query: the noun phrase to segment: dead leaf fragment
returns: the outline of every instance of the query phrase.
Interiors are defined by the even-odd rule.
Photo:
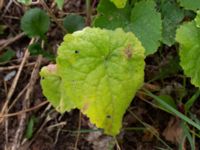
[[[98,150],[108,150],[111,145],[115,146],[114,145],[114,139],[110,136],[102,135],[104,134],[100,131],[96,131],[98,132],[90,132],[86,138],[87,141],[93,145],[93,147],[92,145],[93,149]],[[94,127],[94,129],[98,129],[96,128]]]
[[[174,118],[174,117],[169,120],[171,121],[169,121],[167,126],[163,132],[163,134],[162,134],[165,138],[167,140],[175,144],[179,144],[181,141],[183,135],[183,131],[181,127],[181,120],[178,118]]]
[[[148,126],[144,132],[144,134],[142,138],[142,141],[147,142],[151,142],[153,140],[154,136],[158,137],[159,135],[159,133],[157,129],[152,126],[149,126],[149,128]]]
[[[4,0],[0,0],[0,11],[2,9],[4,4]]]

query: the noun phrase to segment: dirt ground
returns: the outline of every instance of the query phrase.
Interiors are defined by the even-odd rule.
[[[0,64],[0,108],[1,112],[0,125],[0,150],[6,149],[10,149],[16,146],[21,146],[17,149],[28,150],[72,150],[76,149],[83,150],[107,150],[111,149],[124,150],[143,150],[166,149],[177,149],[180,144],[180,140],[183,131],[180,125],[180,119],[162,110],[157,108],[153,100],[145,95],[140,90],[136,95],[126,113],[123,120],[123,127],[119,135],[115,138],[103,134],[102,130],[98,129],[90,123],[88,118],[79,112],[79,110],[74,110],[68,113],[60,114],[49,104],[43,94],[40,86],[39,69],[43,66],[53,62],[38,56],[26,56],[25,52],[31,39],[24,35],[20,28],[20,19],[29,7],[39,7],[45,9],[40,3],[36,3],[30,6],[26,6],[19,3],[15,0],[0,0],[0,24],[5,26],[4,33],[0,35],[0,56],[8,48],[14,50],[16,54],[11,60]],[[151,56],[146,59],[147,64],[145,70],[145,80],[148,81],[154,76],[159,73],[161,67],[169,67],[169,60],[177,55],[177,50],[175,46],[171,47],[162,46],[163,52],[161,56],[159,52]],[[179,70],[171,76],[163,77],[150,83],[144,85],[155,94],[166,93],[170,94],[173,98],[177,98],[177,91],[182,84],[182,71]],[[74,0],[66,1],[63,10],[59,10],[52,0],[47,2],[47,5],[50,9],[52,14],[60,21],[62,17],[69,13],[76,13],[86,17],[85,4],[85,0]],[[59,44],[61,43],[64,35],[62,31],[53,21],[47,35],[48,44],[44,48],[55,55]],[[198,118],[200,118],[200,102],[196,102],[190,111]],[[188,93],[185,99],[191,95],[196,89],[186,80]],[[196,149],[200,149],[200,139],[196,138]],[[187,140],[182,143],[185,149],[190,149]],[[176,104],[181,112],[182,105]],[[95,7],[99,1],[95,1],[93,6]],[[86,25],[91,22],[86,19]],[[92,14],[95,15],[95,8]],[[22,68],[22,61],[25,62]]]

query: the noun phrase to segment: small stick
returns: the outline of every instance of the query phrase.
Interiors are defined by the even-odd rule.
[[[2,50],[9,45],[23,37],[25,34],[24,32],[23,32],[19,34],[14,37],[9,39],[0,47],[0,52]]]
[[[3,114],[8,112],[8,105],[14,92],[19,79],[21,73],[24,65],[26,61],[29,56],[29,52],[27,48],[25,52],[25,53],[19,68],[17,73],[14,79],[7,95],[6,100],[1,111],[0,117],[2,114],[3,116]],[[6,119],[5,122],[5,130],[6,132],[5,137],[6,143],[7,141],[8,143],[8,138],[7,134],[8,130],[8,119]],[[4,118],[0,118],[0,123],[4,121]],[[33,38],[30,42],[30,44],[32,44],[34,40]],[[6,149],[7,147],[7,143],[6,144]]]
[[[20,20],[21,18],[16,16],[12,16],[6,15],[3,17],[6,18],[17,20]]]
[[[91,5],[90,7],[91,3],[90,5],[91,1],[90,0],[86,0],[86,23],[89,27],[91,23]]]
[[[20,65],[15,65],[15,66],[1,67],[0,66],[0,71],[6,71],[16,69],[20,67]],[[32,63],[30,63],[23,66],[26,67],[27,67],[35,65],[35,62],[34,62]]]
[[[115,136],[114,138],[115,142],[117,149],[117,150],[121,150],[121,149],[117,140]]]
[[[11,111],[10,110],[15,104],[19,99],[25,92],[28,88],[29,86],[29,84],[27,84],[21,91],[13,101],[10,105],[7,112]]]
[[[9,9],[10,5],[11,6],[13,2],[13,0],[10,0],[8,4],[6,6],[2,15],[3,17]]]
[[[74,150],[77,150],[79,138],[80,136],[81,122],[81,118],[82,114],[81,116],[81,111],[79,111],[79,119],[78,126],[78,130],[76,138],[75,147],[74,145]]]
[[[0,116],[0,118],[9,117],[13,117],[19,115],[23,115],[21,114],[26,113],[37,109],[49,103],[48,101],[43,101],[45,102],[42,102],[39,104],[35,106],[34,106],[31,108],[20,111],[14,113],[6,114],[2,116]]]
[[[62,29],[62,31],[66,33],[68,31],[64,28],[65,27],[61,25],[58,21],[56,17],[51,11],[44,1],[45,0],[39,0],[42,5],[47,11],[56,24]]]
[[[39,55],[34,68],[32,72],[29,84],[29,88],[27,90],[24,101],[23,102],[23,108],[25,111],[28,107],[29,109],[30,103],[30,97],[33,90],[33,88],[37,80],[38,76],[39,69],[42,61],[42,55]],[[27,118],[27,114],[26,113],[22,113],[20,118],[19,125],[15,135],[14,141],[12,145],[11,150],[18,150],[20,146],[22,137],[23,135],[23,131],[24,133]]]
[[[1,112],[0,116],[5,113],[7,113],[7,110],[6,110],[9,103],[14,92],[19,79],[21,73],[26,61],[29,56],[29,52],[27,48],[25,52],[25,53],[19,68],[17,73],[10,88],[5,102],[1,111]],[[32,39],[29,44],[30,46],[34,41],[34,39]],[[4,120],[0,119],[0,123]]]

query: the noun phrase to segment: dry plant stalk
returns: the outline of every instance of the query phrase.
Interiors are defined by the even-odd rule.
[[[42,60],[42,55],[39,55],[36,62],[35,66],[32,72],[29,84],[29,88],[27,90],[24,101],[23,102],[23,110],[27,109],[28,107],[29,109],[30,103],[30,97],[33,90],[33,88],[38,78],[39,71]],[[23,113],[20,118],[19,125],[15,135],[14,140],[12,145],[11,150],[15,150],[19,149],[22,137],[25,129],[27,117],[27,114],[25,113]]]
[[[17,84],[21,73],[26,61],[28,58],[30,54],[29,53],[28,49],[26,49],[25,53],[19,68],[17,73],[9,90],[5,103],[1,111],[0,116],[1,118],[6,112],[7,114],[7,108],[12,96],[13,96],[13,94],[15,90]],[[30,46],[34,41],[34,39],[32,39],[29,44]],[[2,123],[4,120],[5,119],[0,119],[0,123]]]
[[[11,100],[11,99],[16,88],[16,86],[19,80],[19,78],[21,74],[23,68],[27,59],[28,59],[29,55],[30,55],[28,49],[26,49],[25,52],[24,56],[21,63],[17,73],[15,77],[9,90],[8,94],[6,98],[6,100],[2,108],[0,115],[0,117],[5,116],[3,115],[8,113],[8,105]],[[4,122],[5,120],[5,137],[6,145],[7,147],[8,139],[8,119],[6,118],[0,118],[0,123]],[[30,43],[28,44],[31,45],[33,43],[35,39],[31,39]]]
[[[0,47],[0,51],[7,47],[9,45],[23,37],[25,34],[24,32],[23,32],[19,34],[14,37],[7,39],[5,43],[1,45],[3,46]]]

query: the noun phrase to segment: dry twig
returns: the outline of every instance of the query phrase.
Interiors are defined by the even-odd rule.
[[[27,48],[25,52],[25,53],[19,68],[17,73],[14,79],[7,95],[6,100],[1,111],[0,117],[1,116],[8,112],[8,105],[12,97],[14,92],[19,79],[20,75],[22,71],[23,67],[24,66],[26,61],[29,56],[29,52]],[[8,142],[8,119],[6,119],[5,122],[5,132],[6,130],[5,136],[6,146]],[[0,122],[1,124],[4,120],[4,118],[0,118]],[[34,40],[33,38],[30,42],[31,45],[34,41]]]
[[[40,55],[37,60],[34,68],[32,72],[31,77],[29,84],[29,87],[26,93],[25,98],[23,102],[23,108],[24,110],[28,108],[29,108],[30,104],[30,97],[33,90],[33,88],[38,77],[38,74],[42,60],[42,56]],[[12,145],[11,150],[15,150],[19,149],[21,140],[23,135],[26,123],[27,118],[27,114],[25,113],[23,113],[20,118],[19,125],[15,135],[14,141]]]
[[[41,103],[31,108],[30,108],[20,111],[14,113],[6,114],[3,116],[1,116],[1,118],[8,117],[13,117],[18,115],[22,115],[24,113],[30,112],[39,108],[47,104],[48,103],[50,102],[47,101],[45,101]]]
[[[64,28],[65,27],[61,25],[58,21],[56,17],[51,11],[47,5],[44,1],[45,0],[39,0],[41,4],[47,11],[56,24],[58,25],[60,29],[63,29],[61,30],[65,33],[68,31]]]
[[[23,37],[25,34],[24,32],[23,32],[19,34],[14,37],[7,39],[5,43],[1,45],[3,46],[0,47],[0,51],[7,47],[9,45]]]
[[[74,150],[77,150],[79,138],[80,136],[81,122],[81,118],[82,114],[81,116],[81,111],[79,111],[79,119],[78,126],[78,130],[76,138],[75,147],[74,145]]]
[[[19,65],[14,65],[12,66],[4,67],[0,67],[0,71],[6,71],[10,70],[17,69],[21,66]],[[23,66],[25,67],[34,66],[35,64],[35,62],[31,63],[29,63]]]
[[[21,73],[26,61],[29,56],[29,52],[27,48],[25,52],[25,53],[19,68],[17,73],[10,88],[7,96],[6,101],[1,111],[0,116],[4,115],[4,113],[7,113],[7,110],[6,110],[9,103],[14,92],[19,79]],[[34,39],[31,40],[29,45],[31,45],[34,41]],[[0,123],[4,120],[0,119]]]

